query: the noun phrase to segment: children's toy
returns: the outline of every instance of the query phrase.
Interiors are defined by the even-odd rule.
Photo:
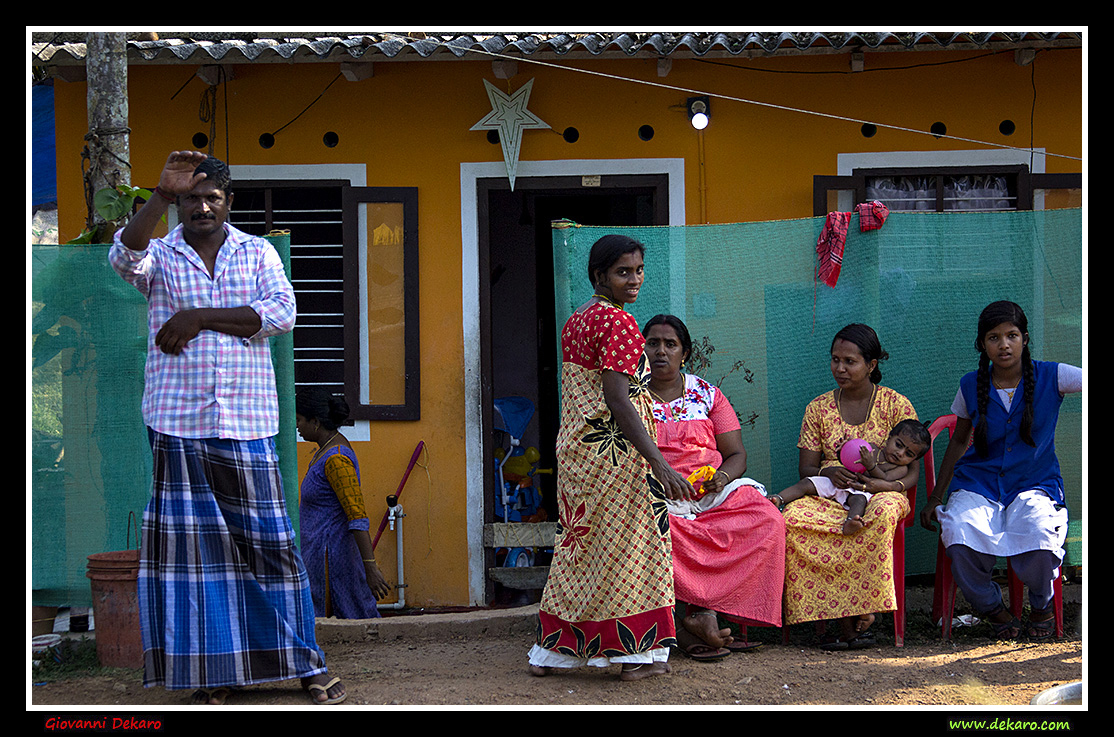
[[[687,479],[699,496],[706,492],[702,490],[703,483],[714,476],[716,472],[715,468],[709,465],[705,465],[694,470]]]
[[[509,435],[510,449],[498,448],[495,454],[498,486],[496,490],[495,516],[505,522],[522,522],[523,518],[535,514],[542,505],[540,495],[533,485],[533,478],[540,455],[536,448],[523,448],[519,443],[534,412],[534,403],[523,397],[512,396],[495,399],[493,403],[495,411],[494,428]]]
[[[547,513],[533,479],[540,473],[552,473],[552,469],[538,469],[541,454],[536,447],[522,447],[520,443],[534,411],[534,404],[526,398],[514,396],[494,399],[494,428],[508,435],[510,442],[509,450],[499,447],[494,451],[497,483],[494,510],[497,521],[526,523],[546,521]],[[550,548],[514,547],[496,549],[496,564],[511,567],[529,567],[535,565],[539,553],[552,552]]]
[[[843,466],[854,473],[864,473],[866,469],[861,460],[860,449],[865,447],[868,451],[872,448],[867,441],[860,439],[851,439],[844,443],[840,450],[840,460]]]

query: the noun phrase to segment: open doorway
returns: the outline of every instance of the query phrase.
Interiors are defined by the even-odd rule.
[[[484,425],[482,458],[493,459],[496,448],[507,445],[494,429],[493,404],[498,397],[524,396],[535,409],[521,439],[521,446],[538,448],[540,468],[555,468],[554,450],[559,424],[558,380],[560,364],[554,302],[554,281],[551,221],[564,218],[586,226],[648,226],[669,224],[668,179],[666,174],[598,176],[587,188],[581,177],[518,177],[512,192],[505,177],[477,180],[479,256],[481,390]],[[549,521],[557,521],[556,474],[538,474],[535,478],[542,506]],[[494,472],[484,475],[484,524],[502,520],[504,509],[496,507],[496,481]],[[484,569],[497,565],[495,549],[487,549]],[[496,585],[489,580],[485,585],[488,602],[496,595]]]

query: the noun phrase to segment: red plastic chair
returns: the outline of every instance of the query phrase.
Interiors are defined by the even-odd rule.
[[[932,619],[942,619],[942,638],[950,639],[957,586],[952,575],[950,561],[941,540],[938,544],[933,596]],[[1007,560],[1007,568],[1010,609],[1013,616],[1020,618],[1024,605],[1023,593],[1024,585],[1014,572],[1012,565]],[[1054,584],[1055,637],[1063,637],[1063,600],[1061,576],[1058,571]],[[929,427],[929,433],[933,441],[946,428],[950,437],[955,430],[957,419],[955,414],[940,416]],[[924,479],[928,499],[935,489],[935,468],[932,445],[924,456]]]
[[[895,647],[903,647],[906,621],[905,596],[905,529],[914,523],[917,491],[917,486],[905,490],[910,508],[909,514],[898,523],[895,532],[892,551],[893,563],[893,575],[895,587],[896,608],[894,614]],[[816,631],[818,635],[824,635],[826,622],[822,620],[816,623]],[[783,625],[783,642],[788,645],[789,639],[789,628]]]

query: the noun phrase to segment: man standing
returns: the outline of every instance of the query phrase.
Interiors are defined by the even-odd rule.
[[[286,510],[274,438],[278,430],[278,403],[268,337],[292,330],[296,315],[294,294],[276,250],[265,240],[242,232],[226,223],[232,199],[228,166],[199,152],[171,152],[153,196],[115,237],[108,257],[113,268],[147,298],[149,334],[142,411],[150,436],[154,459],[153,495],[144,513],[138,588],[146,686],[161,685],[169,689],[195,689],[194,701],[222,704],[233,687],[298,677],[317,703],[337,703],[346,697],[340,679],[328,677],[323,653],[316,644],[311,591]],[[171,203],[177,204],[180,223],[165,238],[150,238]]]

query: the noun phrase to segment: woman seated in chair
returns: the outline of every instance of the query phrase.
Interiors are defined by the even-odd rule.
[[[897,593],[893,573],[893,539],[898,526],[911,511],[906,491],[916,483],[916,464],[901,483],[876,484],[862,517],[863,526],[849,536],[843,533],[848,513],[837,499],[808,495],[784,505],[777,494],[770,499],[784,509],[786,529],[785,625],[833,618],[840,621],[839,637],[821,644],[821,648],[831,650],[870,648],[876,641],[870,628],[877,612],[897,610]],[[839,452],[846,441],[859,438],[881,448],[894,426],[906,419],[918,419],[909,399],[892,389],[880,385],[879,361],[889,358],[872,327],[854,323],[837,332],[830,350],[831,371],[837,387],[813,400],[807,407],[798,441],[800,477],[825,477],[837,489],[862,489],[863,480],[840,463]]]
[[[967,601],[991,626],[996,639],[1015,639],[1022,633],[1022,623],[1003,606],[1001,591],[991,578],[997,556],[1006,557],[1022,582],[1029,587],[1030,615],[1026,632],[1030,640],[1048,640],[1054,633],[1053,585],[1063,558],[1068,524],[1061,474],[1053,443],[1059,408],[1066,393],[1082,391],[1082,369],[1064,364],[1031,360],[1026,314],[1013,302],[1003,301],[990,304],[979,317],[976,347],[980,351],[979,369],[963,376],[952,409],[958,420],[944,455],[936,486],[920,516],[922,526],[934,530],[933,519],[941,524],[941,541],[950,559],[954,578]],[[943,500],[944,489],[950,491],[946,505]]]
[[[741,625],[780,626],[784,559],[784,521],[754,480],[744,477],[746,459],[739,419],[727,398],[719,389],[698,376],[681,371],[693,348],[689,330],[678,317],[658,314],[644,326],[657,445],[671,467],[685,477],[702,470],[710,476],[693,483],[700,491],[699,499],[668,501],[675,596],[685,604],[685,615],[676,631],[680,649],[695,660],[716,660],[732,653],[756,649],[757,644],[731,638],[729,629],[719,627],[718,614]]]

